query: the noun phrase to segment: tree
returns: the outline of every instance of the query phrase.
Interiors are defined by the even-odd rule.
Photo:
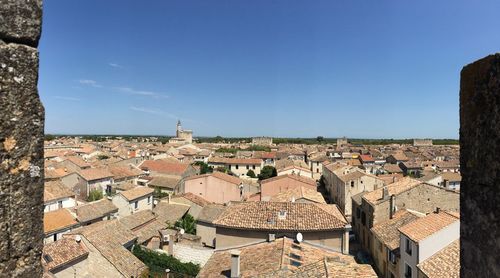
[[[259,180],[264,180],[273,177],[277,176],[277,172],[275,168],[271,166],[264,166],[261,171],[261,172],[258,176]]]
[[[324,137],[322,136],[318,136],[316,139],[317,141],[321,143],[322,142],[324,141]]]
[[[179,220],[175,223],[175,227],[181,228],[185,230],[186,233],[195,235],[196,233],[196,222],[193,216],[188,213],[180,220]]]
[[[256,178],[256,175],[254,171],[250,169],[246,174],[247,176],[252,178]]]
[[[100,190],[94,189],[90,191],[87,200],[88,201],[90,202],[99,200],[103,198],[103,192]]]
[[[213,168],[209,166],[205,163],[201,161],[198,161],[193,164],[199,166],[200,166],[200,174],[204,174],[211,173],[213,172]]]
[[[218,166],[220,167],[215,168],[216,171],[224,173],[228,173],[228,168],[223,166]]]
[[[109,159],[109,156],[107,155],[98,155],[98,160],[104,160]]]

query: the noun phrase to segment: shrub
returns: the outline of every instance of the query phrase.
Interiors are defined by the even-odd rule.
[[[256,175],[254,171],[250,169],[246,174],[248,176],[252,178],[256,178]]]
[[[149,268],[149,272],[150,277],[156,277],[156,275],[164,275],[166,269],[170,269],[171,273],[188,275],[194,277],[199,273],[200,269],[199,265],[191,263],[182,263],[176,258],[172,256],[165,254],[159,253],[143,248],[139,245],[135,245],[133,248],[132,253],[140,260]]]
[[[103,191],[94,189],[90,191],[87,200],[88,201],[90,202],[99,200],[103,198]]]

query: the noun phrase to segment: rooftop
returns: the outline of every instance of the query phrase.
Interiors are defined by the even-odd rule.
[[[63,208],[57,210],[44,213],[44,220],[43,218],[44,226],[44,232],[47,234],[57,231],[69,228],[78,225],[78,223],[68,210]]]
[[[82,242],[77,242],[74,236],[66,236],[56,241],[45,245],[44,245],[43,249],[42,264],[44,268],[50,271],[62,266],[79,260],[88,256],[89,252],[85,246]]]
[[[291,231],[319,231],[343,229],[346,225],[347,221],[336,205],[321,204],[315,203],[267,202],[243,202],[229,205],[225,211],[213,222],[216,226],[248,230]]]
[[[393,250],[397,249],[400,245],[400,233],[398,229],[403,226],[412,222],[420,217],[406,210],[400,210],[395,213],[393,218],[383,222],[375,225],[371,230],[374,235],[384,244],[390,249]]]
[[[438,213],[431,213],[424,217],[416,220],[406,225],[399,228],[399,231],[415,242],[418,242],[426,238],[448,226],[458,221],[460,216],[455,213],[451,212],[442,211]]]
[[[108,199],[105,198],[100,200],[81,205],[74,208],[79,222],[85,222],[104,217],[109,214],[118,211],[118,208]]]
[[[126,199],[129,201],[132,201],[145,196],[150,195],[154,192],[154,189],[150,188],[146,186],[138,186],[134,188],[129,190],[123,191],[118,194],[120,194]]]
[[[384,188],[387,188],[388,192],[388,196],[397,195],[422,183],[418,180],[408,177],[404,177],[396,182],[375,190],[364,195],[363,199],[370,203],[374,205],[379,203],[384,200],[382,197]]]
[[[436,278],[445,277],[456,278],[460,277],[460,240],[455,240],[455,241],[432,256],[416,266],[429,278]]]
[[[326,204],[325,200],[321,193],[314,189],[307,187],[302,186],[290,189],[279,193],[271,197],[270,202],[290,202],[293,198],[296,200],[301,199],[305,199],[313,202]]]
[[[44,184],[44,203],[45,203],[68,197],[74,197],[75,195],[72,191],[67,188],[62,182],[58,180],[59,181],[46,181]]]

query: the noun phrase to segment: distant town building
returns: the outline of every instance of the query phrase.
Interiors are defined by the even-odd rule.
[[[264,146],[271,145],[273,144],[273,140],[272,137],[253,137],[252,140],[252,144],[255,145],[260,145]]]
[[[413,146],[419,147],[420,146],[432,146],[433,144],[433,140],[431,139],[414,139],[413,142]]]
[[[337,138],[337,147],[340,147],[348,145],[348,141],[346,137],[342,137],[344,138]]]
[[[193,135],[192,137],[193,131],[191,130],[185,130],[182,128],[180,120],[177,122],[176,131],[176,137],[170,139],[169,142],[170,143],[179,143],[188,144],[192,143],[193,139]]]

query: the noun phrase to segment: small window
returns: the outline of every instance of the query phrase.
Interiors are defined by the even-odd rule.
[[[50,255],[46,254],[44,255],[43,256],[44,260],[48,263],[52,262],[53,260]]]
[[[354,181],[351,181],[351,187],[354,187]]]
[[[392,251],[390,251],[388,255],[389,256],[389,260],[392,264],[396,264],[396,256],[394,252]]]
[[[58,201],[58,207],[59,209],[63,208],[63,202],[62,201]]]
[[[255,169],[256,168],[254,164],[252,167],[252,169]]]
[[[405,277],[407,278],[411,278],[412,276],[412,269],[409,265],[405,263]]]
[[[239,165],[236,165],[235,168],[238,169],[239,169]]]
[[[149,196],[147,200],[149,205],[150,203],[151,205],[151,196]]]
[[[412,254],[412,248],[410,240],[407,237],[405,240],[405,250],[407,254],[411,256]]]
[[[134,204],[134,209],[136,209],[137,211],[138,207],[138,202],[137,200]]]
[[[246,169],[249,170],[250,166],[248,165],[246,165]]]

